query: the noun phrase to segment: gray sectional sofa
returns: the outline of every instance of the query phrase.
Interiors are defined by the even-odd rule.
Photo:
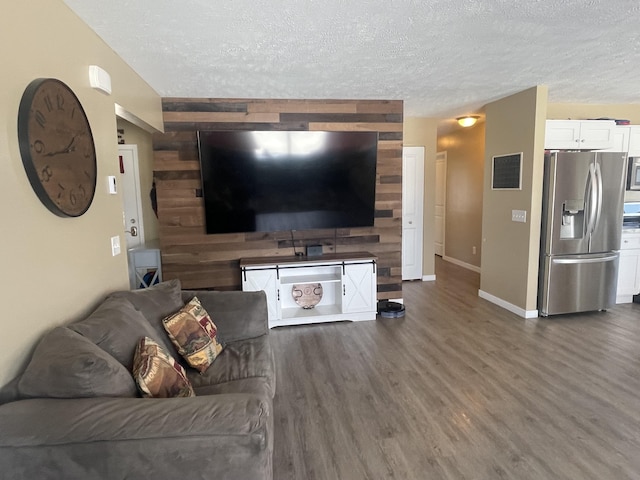
[[[93,313],[81,321],[53,329],[41,340],[24,372],[0,391],[0,477],[8,479],[155,479],[272,479],[273,427],[273,398],[275,391],[275,366],[268,335],[266,298],[263,292],[238,292],[180,291],[180,282],[173,280],[144,290],[116,292],[108,296]],[[141,336],[148,336],[163,346],[177,361],[180,357],[163,330],[161,319],[178,309],[196,294],[213,319],[226,348],[204,373],[183,366],[197,396],[189,398],[141,398],[131,374],[132,360],[136,344]]]

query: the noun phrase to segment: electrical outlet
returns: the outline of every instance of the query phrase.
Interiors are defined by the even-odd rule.
[[[121,253],[120,240],[119,236],[113,236],[115,237],[111,237],[111,244],[112,256],[116,256],[120,254]]]
[[[475,255],[476,255],[476,246],[472,246],[472,254]]]
[[[526,223],[526,210],[512,210],[512,221],[515,222]]]

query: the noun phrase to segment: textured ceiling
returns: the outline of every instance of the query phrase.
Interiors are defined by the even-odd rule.
[[[63,0],[163,97],[398,99],[405,101],[405,115],[447,118],[475,111],[489,102],[536,85],[548,85],[550,102],[605,103],[640,103],[640,2],[634,0],[199,0]]]

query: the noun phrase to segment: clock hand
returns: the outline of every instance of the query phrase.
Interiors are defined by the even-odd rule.
[[[47,156],[51,157],[60,154],[70,153],[71,151],[75,151],[75,146],[73,145],[77,136],[78,135],[74,135],[71,140],[69,144],[64,149],[53,152],[48,152],[48,153],[44,155]]]

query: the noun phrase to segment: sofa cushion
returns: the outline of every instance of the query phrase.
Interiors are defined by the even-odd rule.
[[[202,306],[197,297],[193,297],[190,301],[177,312],[163,319],[163,324],[171,340],[177,349],[179,354],[185,359],[190,366],[201,372],[205,371],[213,362],[223,349],[223,345],[219,341],[217,337],[217,328],[208,313]]]
[[[181,282],[177,279],[159,283],[148,288],[129,291],[121,291],[110,294],[108,298],[124,298],[133,304],[135,308],[139,310],[147,320],[156,332],[154,339],[172,356],[177,355],[177,350],[169,339],[163,326],[162,321],[165,317],[175,312],[184,305],[181,294]]]
[[[271,398],[275,393],[275,367],[274,358],[268,335],[259,337],[228,343],[212,365],[203,373],[192,370],[186,372],[195,389],[204,387],[234,382],[239,387],[242,380],[254,378],[262,378],[266,380]],[[233,385],[229,385],[219,392],[233,393]],[[237,393],[244,393],[243,388]],[[260,386],[261,392],[264,387]]]
[[[273,387],[273,382],[268,377],[252,377],[211,385],[205,385],[198,387],[194,387],[195,395],[200,396],[228,394],[245,394],[258,395],[267,398],[273,398],[274,394]]]
[[[133,358],[139,339],[145,336],[149,337],[159,342],[158,335],[145,318],[126,298],[118,297],[110,297],[105,300],[95,311],[86,318],[78,322],[68,325],[70,329],[82,335],[97,345],[115,358],[131,372],[133,364]]]
[[[143,337],[139,342],[135,353],[133,371],[136,382],[141,392],[144,397],[164,398],[175,397],[189,397],[196,396],[182,366],[177,362],[157,343],[148,337]]]
[[[30,361],[18,383],[18,389],[21,397],[43,397],[66,398],[107,396],[116,397],[135,397],[137,393],[135,384],[131,375],[122,364],[92,342],[81,335],[65,327],[57,327],[44,336],[37,346]]]

